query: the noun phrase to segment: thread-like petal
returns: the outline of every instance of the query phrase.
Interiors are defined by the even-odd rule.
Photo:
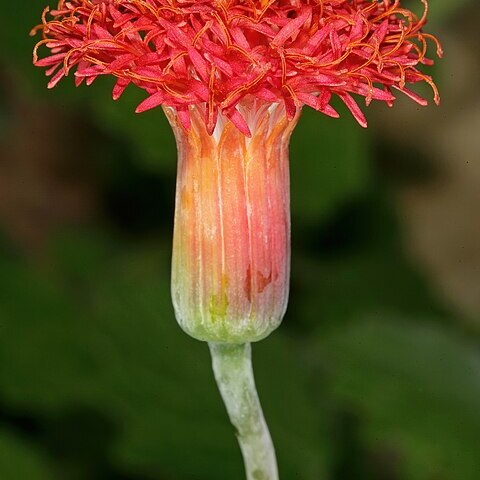
[[[34,50],[34,64],[47,70],[51,89],[75,67],[75,83],[80,86],[84,78],[88,86],[100,75],[115,75],[118,79],[112,98],[117,99],[129,83],[145,90],[151,96],[136,109],[141,112],[160,105],[177,109],[183,124],[189,124],[189,107],[208,106],[205,118],[208,133],[214,132],[218,114],[224,114],[247,136],[249,128],[237,107],[249,98],[284,104],[288,118],[293,118],[301,105],[307,105],[331,116],[338,116],[329,103],[332,96],[340,97],[361,125],[366,126],[365,118],[352,94],[365,97],[367,106],[372,100],[382,101],[391,106],[396,98],[390,92],[394,87],[421,105],[428,103],[407,85],[425,82],[432,87],[436,104],[440,101],[438,90],[430,77],[418,69],[419,65],[430,66],[433,62],[426,53],[433,42],[438,56],[442,56],[442,48],[435,37],[422,31],[427,21],[428,3],[424,0],[425,12],[420,18],[401,6],[401,0],[323,0],[319,2],[308,0],[286,0],[271,2],[236,0],[182,0],[173,7],[170,0],[59,0],[58,9],[44,12],[42,23],[31,32],[43,31],[43,37]],[[46,47],[51,53],[39,60],[38,49]],[[330,92],[326,103],[324,91]]]

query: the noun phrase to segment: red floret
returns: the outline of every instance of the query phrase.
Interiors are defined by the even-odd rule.
[[[393,104],[392,88],[401,91],[423,106],[426,101],[408,88],[407,84],[426,82],[433,87],[435,103],[439,102],[438,92],[431,78],[418,69],[419,64],[432,65],[433,61],[426,57],[428,40],[436,43],[438,56],[443,54],[436,38],[423,32],[428,10],[427,0],[422,0],[426,10],[421,18],[400,6],[400,0],[134,0],[60,0],[57,8],[49,13],[54,19],[47,20],[48,8],[44,11],[42,24],[32,31],[42,30],[44,39],[37,44],[34,53],[34,65],[47,68],[47,75],[51,76],[49,87],[53,87],[74,68],[77,86],[85,80],[89,85],[100,75],[112,75],[118,78],[112,95],[116,100],[131,82],[150,95],[136,108],[139,113],[161,105],[175,108],[185,126],[189,127],[189,105],[205,105],[205,120],[209,134],[214,131],[219,110],[248,135],[249,131],[238,107],[247,95],[268,102],[283,102],[288,118],[292,118],[304,104],[333,117],[339,116],[330,104],[333,94],[341,98],[361,125],[366,126],[366,119],[351,93],[365,97],[367,106],[373,99]],[[38,48],[44,44],[50,51],[50,56],[38,59]]]

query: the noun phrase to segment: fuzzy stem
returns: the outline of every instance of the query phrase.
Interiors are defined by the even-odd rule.
[[[227,344],[209,343],[214,374],[231,422],[236,429],[238,441],[240,445],[245,465],[247,480],[278,480],[278,472],[274,448],[271,438],[262,410],[256,389],[253,372],[251,357],[251,347],[250,343],[242,344]]]

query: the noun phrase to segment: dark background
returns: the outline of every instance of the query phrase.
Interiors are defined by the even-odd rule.
[[[341,107],[342,120],[330,120],[306,109],[291,146],[293,241],[291,304],[282,327],[254,350],[258,386],[277,449],[283,480],[478,480],[480,476],[480,216],[480,66],[477,0],[431,0],[431,30],[441,38],[447,55],[434,71],[443,99],[442,107],[421,108],[402,98],[392,111],[381,105],[369,109],[370,130],[361,130]],[[175,322],[168,294],[176,153],[173,138],[160,109],[137,116],[132,111],[144,94],[131,88],[117,104],[110,99],[111,79],[100,79],[90,88],[74,89],[71,77],[52,92],[46,90],[44,73],[30,64],[34,40],[28,36],[30,27],[38,23],[45,0],[2,3],[0,41],[0,476],[1,480],[242,480],[241,456],[211,374],[207,346],[184,335]]]

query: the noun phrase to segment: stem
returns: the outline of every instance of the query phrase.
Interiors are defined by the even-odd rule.
[[[273,444],[262,410],[256,389],[253,372],[251,357],[251,347],[250,343],[242,344],[224,344],[210,343],[213,369],[218,386],[223,399],[230,419],[237,431],[237,436],[244,460],[247,477],[247,480],[278,480],[278,472]]]

